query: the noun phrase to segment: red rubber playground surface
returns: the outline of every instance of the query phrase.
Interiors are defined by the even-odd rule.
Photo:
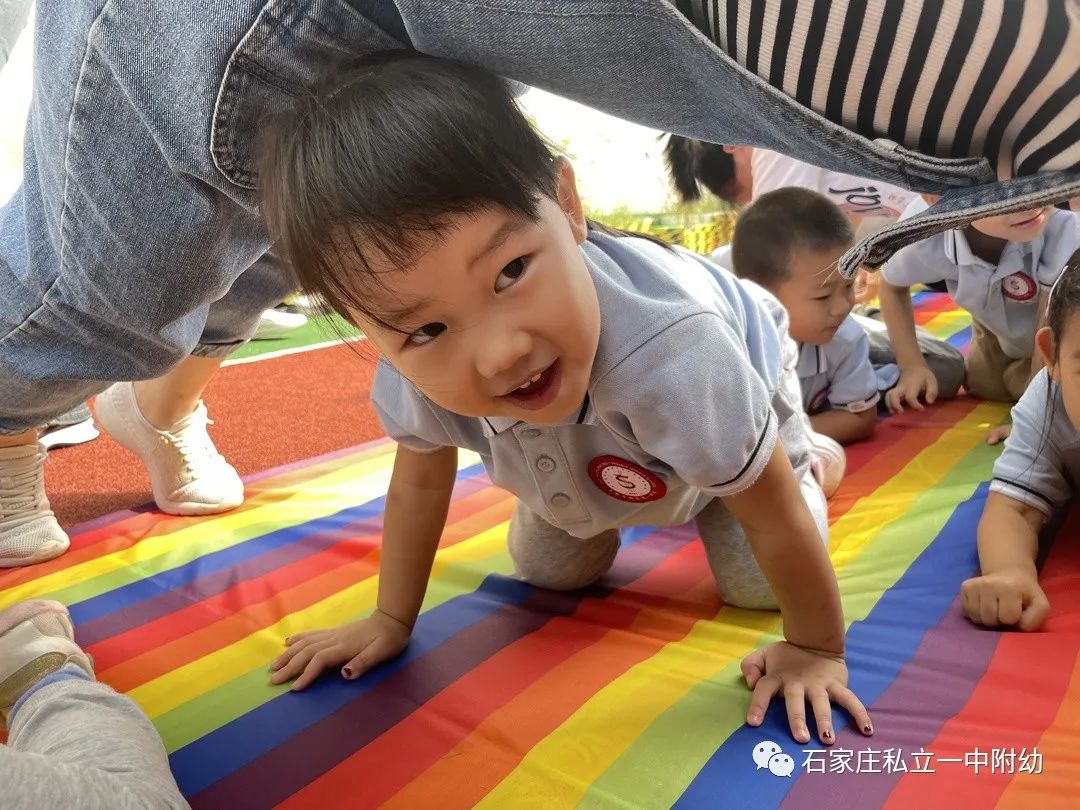
[[[376,354],[366,343],[352,343],[223,367],[212,381],[204,396],[213,424],[209,429],[221,453],[245,476],[368,441],[383,435],[368,398]],[[122,509],[145,505],[152,501],[149,478],[141,462],[105,435],[84,445],[52,451],[46,469],[46,488],[55,511],[65,527]]]

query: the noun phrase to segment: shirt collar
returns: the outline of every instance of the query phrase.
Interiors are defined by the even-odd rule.
[[[491,438],[513,428],[518,425],[529,424],[525,421],[509,417],[482,417],[480,420],[485,437]],[[593,424],[593,410],[588,392],[580,407],[554,426],[580,424]]]
[[[823,346],[806,343],[800,345],[796,372],[800,379],[807,378],[822,374],[827,371],[827,357]]]
[[[1010,275],[1025,268],[1024,253],[1030,250],[1034,257],[1032,268],[1037,266],[1038,254],[1042,241],[1042,236],[1028,243],[1008,242],[1003,251],[999,262],[995,265],[973,254],[964,231],[958,229],[945,232],[944,251],[950,262],[960,267],[967,266],[981,267],[991,271],[996,271],[995,275]]]

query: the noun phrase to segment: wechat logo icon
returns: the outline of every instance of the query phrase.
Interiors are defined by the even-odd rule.
[[[794,771],[795,767],[794,759],[783,751],[779,745],[771,741],[762,741],[755,746],[752,752],[753,760],[758,770],[767,769],[776,777],[790,777]]]

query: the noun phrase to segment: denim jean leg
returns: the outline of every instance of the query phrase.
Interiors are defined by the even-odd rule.
[[[235,279],[262,256],[269,244],[251,197],[230,196],[231,186],[213,167],[207,147],[215,95],[228,57],[227,41],[240,39],[255,12],[256,2],[219,4],[207,19],[185,16],[190,5],[65,2],[40,0],[35,47],[38,70],[26,141],[23,186],[0,212],[0,394],[0,433],[19,433],[71,408],[114,381],[156,377],[187,356],[199,342],[211,305],[224,297]]]
[[[983,158],[928,159],[884,141],[864,139],[812,113],[738,66],[663,0],[180,0],[171,4],[119,0],[38,0],[35,47],[36,80],[26,145],[24,188],[0,212],[0,432],[17,433],[48,420],[114,381],[158,376],[198,347],[211,307],[270,246],[256,205],[255,144],[262,118],[365,53],[403,45],[406,34],[420,51],[467,60],[519,81],[536,84],[632,120],[705,140],[768,146],[821,165],[937,193],[983,184],[977,196],[998,197],[993,172]],[[1024,200],[1052,201],[1074,178],[1025,178]],[[872,265],[915,232],[886,233],[873,244]],[[914,229],[949,227],[939,205]]]
[[[280,261],[271,253],[267,253],[239,276],[225,296],[212,304],[199,343],[191,354],[203,357],[218,357],[227,355],[251,338],[258,326],[262,312],[279,304],[287,297],[296,291],[294,282],[285,271]]]

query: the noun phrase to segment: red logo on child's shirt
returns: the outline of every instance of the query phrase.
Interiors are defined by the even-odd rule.
[[[663,480],[650,471],[632,462],[610,455],[595,457],[589,464],[588,472],[596,486],[610,496],[620,500],[632,503],[641,503],[655,501],[664,497],[666,493],[666,486]]]
[[[1002,291],[1005,296],[1013,300],[1022,302],[1030,300],[1035,297],[1037,290],[1037,286],[1034,280],[1024,273],[1019,271],[1007,277],[1002,282]]]

